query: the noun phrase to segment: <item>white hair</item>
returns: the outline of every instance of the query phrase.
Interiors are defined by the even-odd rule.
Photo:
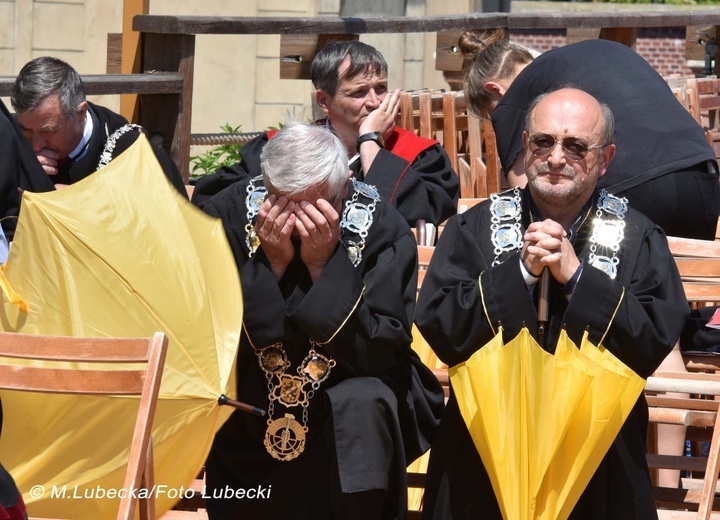
[[[296,121],[291,121],[280,130],[265,146],[261,155],[261,170],[266,187],[272,187],[282,195],[291,196],[302,192],[314,186],[325,186],[331,198],[337,197],[346,186],[349,176],[347,151],[338,138],[325,127]]]

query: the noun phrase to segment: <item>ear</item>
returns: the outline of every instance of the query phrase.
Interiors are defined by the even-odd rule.
[[[328,94],[321,90],[317,90],[315,94],[316,103],[323,113],[327,115],[329,114],[328,106],[331,98]]]
[[[87,114],[88,105],[87,101],[84,101],[78,105],[77,112],[78,117],[84,119],[85,117],[86,112]]]
[[[484,90],[491,96],[496,96],[501,97],[505,94],[506,90],[504,86],[500,83],[495,81],[487,81],[484,86]]]
[[[598,177],[603,176],[606,172],[609,165],[616,152],[616,147],[613,143],[609,145],[604,147],[602,153],[600,157],[598,169]]]
[[[522,134],[522,139],[523,145],[526,149],[527,148],[528,138],[528,133],[525,129]]]

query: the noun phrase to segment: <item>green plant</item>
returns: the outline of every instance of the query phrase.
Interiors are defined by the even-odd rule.
[[[214,173],[221,167],[233,165],[239,163],[242,159],[239,152],[242,145],[234,144],[228,144],[214,147],[199,155],[191,156],[190,159],[192,177],[198,177]],[[241,133],[241,126],[234,127],[227,123],[219,127],[226,133],[233,134],[237,134]]]

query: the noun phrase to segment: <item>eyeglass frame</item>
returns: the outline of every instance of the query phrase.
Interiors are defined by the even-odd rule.
[[[565,136],[560,139],[558,137],[547,133],[539,132],[531,135],[527,133],[527,147],[531,154],[537,157],[543,157],[551,154],[559,143],[565,157],[573,161],[583,161],[591,150],[598,149],[602,150],[607,144],[594,145],[590,145],[586,143],[585,139],[575,136]],[[553,145],[546,151],[541,153],[537,150],[532,150],[533,138],[534,138],[539,136],[545,136],[553,139]],[[565,144],[565,140],[573,139],[587,147],[581,156],[573,152],[569,151]]]

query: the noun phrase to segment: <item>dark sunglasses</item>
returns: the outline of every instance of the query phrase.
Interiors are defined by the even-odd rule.
[[[568,136],[561,139],[561,144],[564,154],[570,159],[579,161],[585,158],[590,149],[603,148],[603,145],[590,145],[582,139],[577,137]],[[547,134],[542,133],[531,135],[528,139],[528,147],[531,153],[537,156],[545,156],[553,151],[558,141],[557,137]]]

